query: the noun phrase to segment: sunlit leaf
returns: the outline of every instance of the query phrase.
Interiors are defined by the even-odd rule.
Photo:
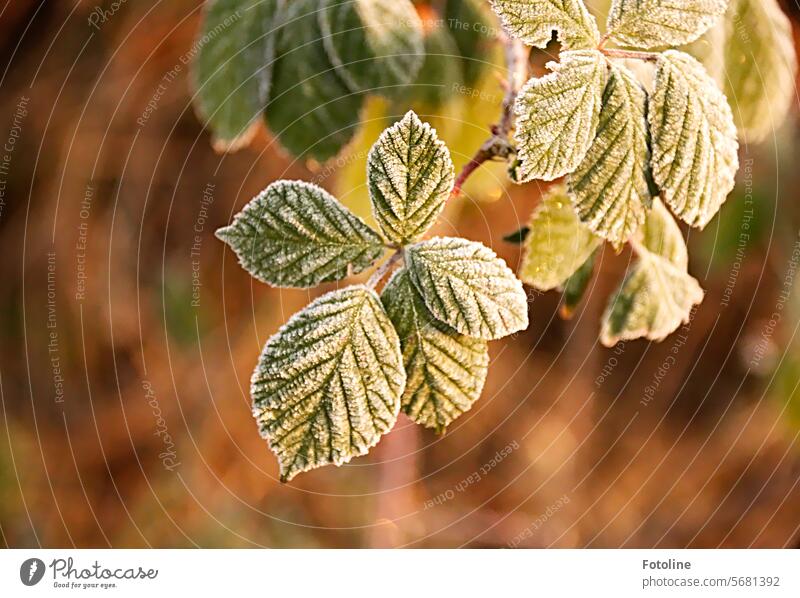
[[[504,26],[510,33],[529,45],[543,48],[551,41],[554,30],[558,33],[558,38],[564,48],[568,49],[572,48],[579,49],[595,47],[599,40],[599,33],[595,19],[587,10],[582,0],[491,0],[493,9],[499,15]]]
[[[480,396],[486,377],[489,360],[487,341],[460,334],[433,316],[425,305],[407,270],[403,269],[395,274],[383,290],[381,297],[387,312],[399,336],[407,378],[407,383],[402,399],[402,409],[415,422],[441,432],[460,415],[469,410]]]
[[[284,287],[311,287],[327,281],[341,280],[351,273],[357,273],[369,267],[385,251],[382,238],[324,190],[312,184],[290,181],[275,182],[249,203],[236,217],[231,225],[217,231],[217,236],[231,246],[236,253],[242,266],[253,276],[263,282]]]
[[[527,299],[521,283],[502,259],[498,258],[493,251],[479,243],[457,238],[434,238],[406,248],[406,263],[414,283],[428,308],[435,317],[463,334],[488,340],[500,338],[526,328],[528,324]]]
[[[612,64],[604,93],[596,137],[584,159],[575,172],[568,177],[569,189],[580,217],[593,232],[609,241],[617,248],[621,247],[643,222],[651,200],[648,182],[649,156],[646,116],[646,94],[640,85],[625,67]]]
[[[519,273],[521,280],[537,289],[545,291],[561,287],[587,259],[602,242],[585,224],[581,223],[571,203],[570,198],[564,185],[560,184],[553,187],[543,198],[532,214],[529,226],[530,231],[525,240],[523,258]]]
[[[618,292],[609,304],[603,318],[601,341],[605,346],[612,346],[622,340],[644,338],[655,341],[661,341],[690,319],[692,307],[701,302],[704,295],[697,281],[687,273],[688,259],[685,243],[677,225],[660,200],[655,200],[646,220],[633,246],[638,258],[630,268]]]
[[[453,186],[454,170],[448,149],[438,138],[435,130],[420,120],[414,112],[409,111],[402,120],[384,131],[370,151],[368,162],[368,181],[375,219],[389,240],[401,244],[412,242],[425,233],[441,212]]]
[[[669,50],[658,57],[655,91],[650,99],[648,116],[652,135],[652,172],[664,200],[674,213],[690,225],[702,228],[714,217],[734,186],[734,179],[738,166],[738,144],[736,130],[727,100],[700,63],[686,53]]]
[[[520,182],[536,179],[553,180],[575,170],[584,158],[595,136],[606,78],[607,65],[604,56],[595,50],[562,52],[560,62],[548,64],[553,72],[543,77],[531,79],[523,88],[517,98],[515,108],[517,119],[515,137],[520,163],[517,176]]]
[[[342,465],[353,457],[365,454],[395,424],[406,379],[398,337],[376,294],[365,286],[355,286],[331,292],[317,299],[292,317],[266,344],[251,381],[254,414],[262,434],[279,460],[282,481],[288,481],[298,473],[329,464]]]
[[[611,7],[607,25],[608,33],[616,40],[625,45],[648,49],[657,47],[682,45],[696,40],[711,27],[724,14],[729,0],[614,0]]]

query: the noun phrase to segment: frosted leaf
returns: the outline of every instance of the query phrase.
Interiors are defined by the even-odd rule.
[[[463,334],[488,340],[500,338],[526,328],[528,324],[527,299],[521,283],[502,259],[498,258],[494,252],[480,243],[458,238],[434,238],[406,248],[405,254],[407,268],[427,307],[435,317]]]
[[[193,66],[193,78],[197,91],[197,108],[212,131],[217,146],[234,149],[248,142],[253,125],[258,122],[269,95],[275,51],[277,16],[283,5],[283,0],[217,0],[208,5],[199,38],[199,52]]]
[[[420,69],[424,55],[422,24],[410,0],[324,0],[318,14],[325,47],[337,73],[353,92],[372,92],[388,96],[397,95],[398,87],[410,83]]]
[[[401,244],[412,242],[426,232],[440,214],[453,186],[454,169],[447,146],[438,139],[435,129],[420,120],[414,112],[409,111],[402,120],[384,131],[370,151],[368,159],[368,181],[373,214],[388,240]]]
[[[597,45],[600,37],[595,19],[587,10],[582,0],[491,0],[492,7],[499,16],[504,27],[514,36],[529,45],[544,48],[551,41],[554,30],[558,33],[558,38],[563,48],[591,48]]]
[[[340,465],[368,452],[395,424],[406,379],[398,337],[376,294],[365,286],[354,286],[324,294],[296,314],[267,342],[251,380],[253,411],[261,432],[278,458],[282,481],[288,481],[299,473],[328,464]]]
[[[638,236],[638,240],[633,242],[634,248],[639,257],[631,267],[615,297],[610,303],[604,314],[601,341],[605,346],[612,346],[621,340],[644,338],[655,341],[661,341],[689,320],[693,306],[702,302],[704,294],[697,281],[687,273],[688,259],[686,247],[679,228],[660,200],[656,199]]]
[[[266,118],[270,128],[283,146],[296,156],[323,162],[335,156],[354,136],[360,121],[360,112],[364,102],[364,95],[352,92],[338,76],[327,55],[317,16],[319,9],[318,0],[294,0],[288,4],[285,23],[280,32],[278,46],[278,58],[275,64],[272,90],[266,112]]]
[[[573,171],[581,163],[594,138],[597,127],[603,92],[606,82],[607,63],[603,55],[594,50],[562,52],[560,63],[548,63],[549,67],[553,72],[543,77],[530,79],[518,95],[515,106],[517,120],[515,136],[519,161],[518,174],[519,183],[536,179],[553,180]]]
[[[726,11],[728,0],[613,0],[607,24],[608,34],[614,39],[624,45],[648,49],[657,47],[682,45],[696,40],[711,27]]]
[[[558,183],[543,198],[532,214],[529,226],[530,231],[525,239],[522,264],[519,270],[519,276],[523,282],[536,288],[545,291],[562,287],[569,277],[581,266],[600,244],[602,240],[591,232],[587,226],[581,223],[573,207],[565,186]]]
[[[648,183],[649,155],[646,116],[646,93],[626,67],[612,64],[603,97],[596,137],[581,164],[568,178],[569,189],[580,218],[594,233],[610,241],[618,250],[644,221],[651,199]]]
[[[724,88],[726,95],[734,106],[733,114],[736,125],[749,142],[758,142],[765,138],[782,124],[795,97],[795,77],[797,69],[797,58],[794,46],[790,21],[783,13],[776,0],[732,0],[725,24],[727,42],[724,46],[725,57]]]
[[[663,199],[676,215],[692,226],[702,228],[714,217],[734,186],[734,180],[738,165],[738,145],[736,131],[728,101],[698,61],[685,53],[671,50],[658,56],[655,91],[650,99],[648,116],[652,137],[652,154],[651,165],[654,178],[662,193]]]
[[[323,282],[340,280],[352,273],[359,273],[368,267],[385,252],[382,239],[363,222],[324,190],[312,184],[296,181],[279,181],[272,184],[249,203],[235,218],[231,225],[218,230],[216,234],[235,251],[243,268],[260,281],[283,287],[313,287]]]
[[[489,361],[487,341],[460,334],[435,318],[426,307],[407,270],[403,269],[394,274],[380,296],[399,336],[407,381],[400,408],[415,422],[441,433],[454,420],[472,407],[473,403],[479,398],[485,382]]]

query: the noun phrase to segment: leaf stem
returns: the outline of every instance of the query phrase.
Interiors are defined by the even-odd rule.
[[[499,35],[504,50],[508,79],[505,84],[506,90],[502,105],[502,110],[499,122],[490,127],[491,135],[479,148],[471,159],[463,168],[456,178],[450,197],[452,199],[459,196],[464,185],[468,179],[481,165],[490,160],[501,159],[506,160],[515,153],[515,149],[509,138],[515,120],[514,106],[518,93],[527,79],[528,73],[528,59],[530,50],[521,42],[503,33]]]
[[[656,61],[658,57],[657,53],[606,48],[601,45],[599,45],[597,49],[607,57],[612,58],[633,59],[652,62]]]
[[[366,286],[374,290],[376,287],[389,271],[393,269],[397,262],[403,257],[403,253],[401,251],[397,251],[387,260],[377,268],[367,281]]]

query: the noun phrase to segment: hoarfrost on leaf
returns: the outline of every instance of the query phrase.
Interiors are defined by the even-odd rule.
[[[595,19],[587,10],[582,0],[492,0],[492,7],[499,16],[504,27],[514,36],[529,45],[544,48],[551,41],[554,30],[558,33],[558,38],[564,49],[577,49],[592,48],[597,45],[600,37]]]
[[[399,336],[407,381],[400,408],[415,422],[441,432],[460,415],[469,410],[480,395],[483,388],[489,363],[487,341],[460,334],[433,316],[425,305],[407,270],[403,269],[395,273],[380,296]]]
[[[523,256],[519,274],[522,281],[538,289],[546,291],[561,287],[592,254],[602,241],[585,224],[581,223],[572,205],[566,187],[562,184],[554,186],[543,198],[532,214],[529,227],[530,231],[525,239]]]
[[[686,246],[678,226],[660,200],[656,199],[638,236],[638,240],[633,243],[638,259],[631,267],[615,297],[611,301],[604,315],[600,342],[607,346],[612,346],[621,340],[644,338],[655,341],[661,341],[690,319],[693,306],[702,302],[704,294],[697,281],[687,273],[688,261]]]
[[[502,259],[498,258],[494,252],[480,243],[457,238],[434,238],[405,248],[406,263],[414,283],[428,308],[435,317],[463,334],[488,340],[500,338],[526,328],[528,324],[527,299],[521,283]]]
[[[515,108],[517,120],[515,136],[519,161],[518,176],[520,183],[536,179],[553,180],[575,170],[584,158],[595,136],[606,80],[607,64],[603,54],[594,50],[562,52],[560,63],[550,63],[551,73],[543,77],[531,79],[523,88],[517,98]]]
[[[696,40],[711,27],[726,11],[728,0],[613,0],[607,24],[607,29],[610,36],[624,45],[647,49],[686,44]]]
[[[249,203],[235,218],[231,225],[217,231],[217,236],[228,244],[236,253],[242,266],[258,280],[281,287],[312,287],[324,282],[341,280],[349,274],[363,271],[382,255],[385,249],[381,237],[319,186],[299,181],[279,181],[272,184]]]
[[[366,454],[395,424],[406,379],[398,337],[376,294],[365,286],[354,286],[325,294],[296,314],[267,342],[252,377],[253,412],[261,432],[278,458],[282,481],[288,481],[298,473],[329,464],[341,465],[356,456]]]
[[[651,199],[648,182],[649,156],[646,116],[646,93],[626,67],[612,64],[603,97],[596,137],[581,164],[568,178],[569,189],[580,218],[593,232],[609,241],[619,249],[644,221]]]
[[[447,146],[438,139],[435,129],[420,120],[414,112],[409,111],[402,120],[384,131],[369,153],[368,162],[368,181],[373,213],[383,232],[390,241],[403,244],[415,241],[428,230],[443,209],[454,182],[454,169]]]
[[[654,179],[661,191],[663,199],[676,215],[692,226],[703,228],[716,214],[734,186],[738,162],[738,144],[736,130],[728,101],[698,61],[683,52],[671,50],[658,56],[655,91],[650,99],[648,116],[652,137],[652,154],[651,165]]]

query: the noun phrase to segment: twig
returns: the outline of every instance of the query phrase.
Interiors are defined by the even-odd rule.
[[[463,186],[469,177],[484,163],[491,160],[500,159],[506,160],[516,152],[509,138],[510,133],[514,124],[514,106],[517,95],[528,77],[528,58],[530,50],[521,41],[511,38],[504,33],[500,36],[505,50],[505,60],[508,73],[508,80],[506,84],[506,92],[503,100],[501,117],[498,123],[490,127],[491,137],[483,143],[472,158],[463,168],[457,177],[450,198],[455,198],[459,196]]]
[[[402,251],[398,251],[379,267],[375,271],[368,280],[366,286],[374,290],[375,288],[385,276],[403,256]]]

